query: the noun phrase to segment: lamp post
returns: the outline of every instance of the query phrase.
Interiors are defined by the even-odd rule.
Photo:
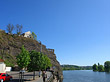
[[[40,53],[42,53],[42,44],[40,40]],[[39,76],[39,78],[41,74],[40,73],[41,73],[41,69],[39,69]]]

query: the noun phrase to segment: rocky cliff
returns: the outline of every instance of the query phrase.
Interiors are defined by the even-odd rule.
[[[39,52],[40,52],[41,46],[41,44],[37,41],[30,38],[26,38],[22,36],[18,36],[13,34],[13,35],[5,33],[4,31],[0,31],[0,57],[2,57],[6,62],[7,64],[7,61],[9,65],[15,65],[16,63],[16,57],[20,52],[21,46],[24,45],[24,46],[28,51],[35,50]],[[56,58],[56,56],[54,52],[54,50],[51,50],[47,49],[45,45],[42,45],[42,53],[43,53],[48,56],[51,60],[52,65],[54,66],[56,71],[60,71],[59,72],[62,77],[62,70],[59,63]]]

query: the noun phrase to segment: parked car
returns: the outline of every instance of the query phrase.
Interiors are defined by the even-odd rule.
[[[11,76],[6,73],[0,73],[0,79],[3,79],[3,81],[8,81],[12,80],[12,76]]]

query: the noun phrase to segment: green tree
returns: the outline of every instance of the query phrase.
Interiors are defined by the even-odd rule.
[[[22,46],[20,54],[17,56],[17,62],[18,66],[22,69],[27,67],[30,62],[30,57],[29,52],[23,47],[25,46]]]
[[[37,52],[33,50],[33,51],[30,52],[30,57],[31,61],[29,65],[28,64],[28,69],[29,71],[33,71],[33,79],[35,79],[35,71],[38,70],[44,70],[48,67],[51,67],[51,63],[49,58],[45,55],[39,52]]]
[[[51,62],[49,58],[45,55],[42,53],[38,52],[39,54],[37,61],[38,69],[40,70],[44,70],[49,67],[51,67]]]
[[[40,56],[40,53],[37,52],[33,50],[30,52],[30,57],[31,61],[29,65],[28,64],[28,69],[29,71],[33,71],[33,81],[35,78],[35,71],[38,70],[38,56]]]
[[[93,71],[98,71],[98,67],[95,63],[92,67],[93,69]]]
[[[47,70],[45,69],[52,66],[51,61],[46,55],[44,55],[44,59],[43,68],[41,69]]]
[[[12,32],[14,29],[14,25],[12,24],[13,25],[9,24],[8,23],[7,28],[8,33],[12,34]]]
[[[103,65],[99,65],[98,68],[99,73],[100,72],[104,72],[104,68]]]
[[[37,40],[37,35],[33,32],[32,31],[32,36],[34,40]]]
[[[28,64],[29,67],[27,68],[31,71],[41,70],[45,70],[47,68],[52,66],[50,59],[45,55],[43,53],[37,52],[33,50],[33,51],[30,52],[30,57],[31,61],[29,65]]]
[[[110,61],[106,61],[104,64],[105,73],[106,72],[110,72]]]

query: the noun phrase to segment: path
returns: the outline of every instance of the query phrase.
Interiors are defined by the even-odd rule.
[[[25,81],[28,82],[43,82],[43,80],[42,75],[39,79],[39,76],[36,80],[30,81]],[[46,72],[47,75],[47,79],[46,80],[50,77],[51,73],[52,72]]]
[[[24,78],[27,79],[23,82],[43,82],[42,75],[39,79],[38,75],[39,73],[37,70],[35,74],[36,76],[34,81],[33,78],[33,72],[25,72],[24,74]],[[12,82],[19,82],[19,72],[17,71],[11,71],[13,72],[9,72],[7,73],[13,77],[13,81],[9,81]],[[51,72],[46,72],[47,74],[47,79],[46,80],[51,76]],[[54,82],[56,82],[55,80]]]

